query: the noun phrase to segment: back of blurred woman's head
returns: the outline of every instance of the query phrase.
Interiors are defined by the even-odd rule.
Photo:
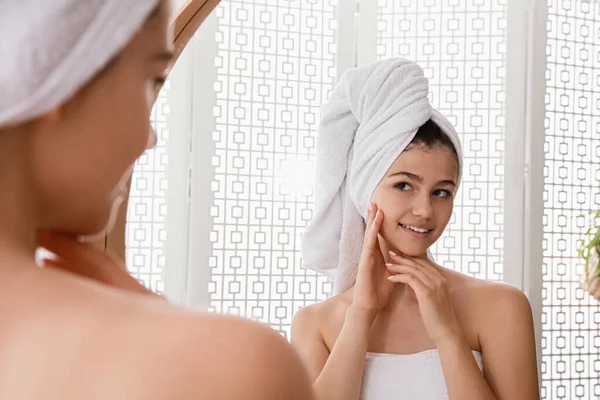
[[[9,0],[0,2],[0,36],[4,38],[0,47],[0,139],[0,181],[20,182],[18,195],[26,197],[28,210],[19,210],[34,216],[37,229],[49,229],[77,235],[92,235],[105,230],[123,193],[123,187],[130,176],[134,162],[156,139],[149,122],[152,106],[172,61],[171,40],[169,32],[170,2],[158,0],[55,0],[47,2]]]

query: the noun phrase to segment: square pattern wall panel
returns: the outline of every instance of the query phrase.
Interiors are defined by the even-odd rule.
[[[392,57],[403,57],[421,64],[430,83],[430,99],[434,107],[447,117],[459,133],[464,152],[464,164],[463,179],[455,201],[454,213],[447,230],[432,249],[437,262],[445,266],[479,278],[500,281],[503,277],[504,112],[506,0],[378,0],[378,57],[382,59]]]
[[[168,161],[166,145],[169,137],[169,132],[167,126],[167,117],[169,113],[167,97],[170,84],[168,80],[160,93],[152,111],[152,124],[157,134],[157,144],[154,149],[146,151],[135,164],[130,192],[127,216],[126,243],[126,262],[129,272],[147,287],[159,293],[164,292],[163,270],[165,266],[165,253],[166,237],[165,220],[167,209],[167,167]]]
[[[212,253],[210,257],[211,279],[209,283],[210,306],[212,311],[243,315],[268,324],[288,336],[292,316],[302,306],[324,299],[332,289],[326,278],[301,268],[300,243],[302,233],[312,214],[313,195],[312,190],[314,150],[320,105],[327,99],[335,80],[335,24],[337,0],[229,0],[221,3],[216,9],[218,21],[215,94],[216,98],[213,165],[216,173],[212,185],[214,200],[211,212],[214,227],[211,236]]]
[[[590,221],[589,212],[600,208],[600,5],[596,2],[550,0],[548,14],[547,79],[545,133],[544,238],[542,333],[542,397],[550,399],[600,399],[600,304],[581,289],[579,283],[584,264],[577,257],[577,241],[587,229]]]

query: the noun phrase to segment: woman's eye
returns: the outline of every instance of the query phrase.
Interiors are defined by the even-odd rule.
[[[445,190],[435,190],[433,193],[434,196],[443,198],[450,197],[451,195],[451,193],[449,191]]]
[[[400,190],[405,191],[412,189],[411,188],[411,186],[407,183],[399,183],[394,186]]]

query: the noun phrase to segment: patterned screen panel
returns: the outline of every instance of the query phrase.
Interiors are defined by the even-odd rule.
[[[597,2],[549,0],[548,17],[548,42],[546,108],[544,219],[544,262],[542,268],[543,278],[542,398],[555,399],[600,399],[600,304],[580,289],[579,278],[584,266],[577,256],[577,241],[587,229],[590,221],[589,212],[600,208],[600,6]]]
[[[169,135],[167,124],[167,118],[169,111],[167,96],[169,85],[168,80],[159,95],[152,111],[152,124],[158,136],[157,146],[152,150],[146,151],[136,164],[133,174],[128,207],[126,241],[127,250],[126,255],[126,263],[130,272],[146,286],[159,293],[164,292],[163,271],[165,264],[165,251],[166,237],[165,222],[167,198],[167,166],[168,162],[166,145]]]
[[[430,99],[435,107],[448,118],[460,134],[464,152],[463,180],[455,202],[454,213],[448,228],[432,250],[437,261],[443,265],[476,277],[499,281],[503,276],[503,227],[504,109],[506,2],[502,0],[379,0],[378,58],[403,57],[415,61],[421,65],[430,81]]]
[[[217,127],[212,136],[215,143],[213,192],[215,200],[212,208],[213,230],[211,236],[212,254],[209,260],[212,276],[209,284],[210,306],[213,311],[243,315],[269,324],[287,336],[293,314],[302,306],[325,298],[332,288],[327,279],[301,268],[300,241],[303,230],[312,214],[312,187],[315,138],[321,103],[326,100],[335,80],[335,36],[336,0],[231,0],[222,2],[217,9],[218,20],[215,94],[217,103],[214,112]]]

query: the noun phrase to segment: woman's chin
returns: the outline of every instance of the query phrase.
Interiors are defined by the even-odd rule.
[[[78,240],[81,242],[86,243],[95,243],[104,240],[106,233],[105,231],[100,231],[100,232],[92,234],[83,234],[78,236]]]
[[[106,235],[110,230],[110,226],[107,225],[107,218],[100,220],[93,224],[91,224],[85,229],[80,230],[77,236],[79,241],[86,243],[93,243],[103,241]]]
[[[425,256],[430,246],[429,243],[408,243],[405,241],[398,243],[392,243],[392,248],[394,248],[404,255],[408,257],[414,257],[416,258]]]
[[[114,227],[120,207],[124,200],[123,196],[118,196],[108,210],[102,216],[98,216],[94,224],[83,231],[78,236],[79,240],[88,243],[98,242],[105,239],[104,238],[107,234],[111,232]]]
[[[396,236],[395,234],[392,241],[387,241],[391,248],[397,250],[406,256],[418,258],[426,256],[429,249],[438,239],[440,235],[432,234],[431,236],[424,238],[416,238],[403,232],[399,232]]]
[[[115,200],[112,205],[108,219],[103,230],[107,233],[111,232],[115,225],[119,211],[121,206],[125,200],[125,195],[121,193]]]

